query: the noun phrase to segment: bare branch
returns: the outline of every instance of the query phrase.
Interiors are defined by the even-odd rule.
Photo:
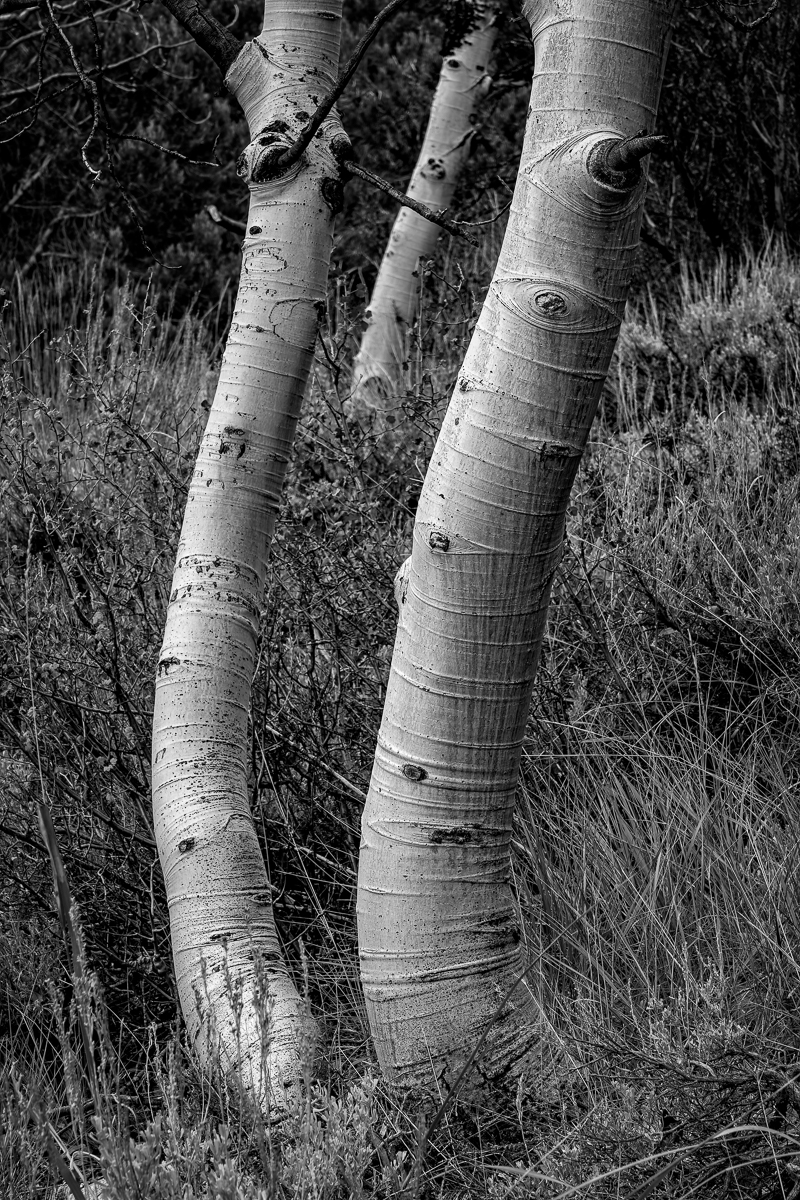
[[[282,173],[297,161],[308,146],[352,78],[371,43],[381,28],[395,12],[410,2],[410,0],[389,0],[388,4],[378,13],[359,42],[331,92],[319,105],[298,139],[280,155],[270,167],[271,171]]]
[[[244,236],[247,228],[245,223],[221,213],[217,207],[213,204],[206,207],[206,212],[210,219],[216,224],[227,230],[240,236]]]
[[[176,42],[163,43],[159,41],[155,44],[147,47],[143,50],[112,63],[104,64],[103,73],[106,78],[109,73],[160,51],[181,48],[192,43],[195,39],[189,38]],[[74,71],[60,71],[52,74],[41,80],[41,88],[64,79],[79,82]],[[4,102],[28,94],[34,90],[33,85],[28,85],[5,91],[1,97]],[[89,68],[86,74],[90,78],[96,75],[98,68]],[[48,95],[57,95],[65,89],[60,89]],[[190,121],[185,113],[181,112],[181,116]],[[12,117],[17,114],[11,113]],[[197,124],[201,122],[191,122]]]
[[[230,67],[241,51],[243,43],[238,40],[203,7],[195,0],[163,0],[164,5],[180,24],[189,32],[200,47],[211,57],[222,73],[226,75]]]
[[[763,24],[778,8],[780,0],[773,0],[766,12],[759,17],[751,21],[744,21],[726,11],[721,0],[710,0],[711,7],[726,21],[738,30],[751,31]]]
[[[352,160],[346,159],[340,164],[344,170],[363,179],[392,197],[396,202],[411,209],[428,220],[444,229],[455,236],[462,238],[474,246],[480,245],[478,240],[468,233],[464,225],[447,219],[442,212],[438,213],[401,192],[381,177],[361,166]]]
[[[92,121],[90,131],[81,148],[81,154],[84,164],[89,172],[95,179],[99,179],[101,173],[99,168],[92,167],[88,157],[88,148],[97,130],[100,120],[100,107],[97,82],[88,77],[78,56],[74,46],[58,23],[51,0],[44,0],[44,5],[48,14],[53,32],[63,43],[90,104],[92,113]]]
[[[665,150],[669,145],[669,140],[666,136],[649,134],[644,129],[629,138],[609,138],[597,143],[590,153],[587,164],[588,170],[595,179],[610,187],[624,191],[634,188],[641,178],[641,160],[653,152]]]
[[[641,159],[653,152],[665,148],[668,144],[668,139],[663,135],[649,135],[642,133],[617,142],[610,146],[606,158],[606,162],[609,168],[614,171],[627,171],[639,163]]]

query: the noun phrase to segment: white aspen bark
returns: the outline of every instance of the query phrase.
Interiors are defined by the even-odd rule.
[[[431,1086],[434,1074],[449,1079],[488,1026],[506,992],[525,971],[509,882],[511,826],[520,755],[554,572],[561,557],[567,502],[616,341],[634,262],[646,181],[601,183],[597,163],[609,141],[653,129],[675,0],[525,0],[535,42],[536,68],[519,175],[501,257],[432,457],[416,516],[412,553],[398,580],[400,618],[374,768],[363,820],[358,899],[361,968],[371,1028],[380,1063],[390,1079],[403,1086]],[[536,1060],[538,1007],[522,982],[492,1028],[481,1069],[491,1076]]]
[[[474,27],[455,50],[444,57],[423,144],[406,194],[437,212],[449,208],[462,169],[468,158],[474,129],[474,110],[491,85],[487,70],[497,32],[495,5],[479,2],[474,4]],[[372,408],[392,391],[400,377],[407,331],[417,316],[419,289],[418,263],[433,256],[440,228],[405,206],[395,220],[366,313],[368,322],[353,369],[353,406]]]
[[[154,821],[169,903],[173,952],[181,1006],[191,1039],[206,1062],[218,1053],[223,1071],[237,1077],[265,1111],[284,1108],[297,1093],[305,1033],[299,996],[285,966],[273,918],[271,891],[250,811],[247,786],[248,719],[268,550],[292,441],[311,364],[320,307],[324,304],[334,213],[341,190],[337,158],[350,149],[334,111],[301,159],[280,177],[270,179],[269,158],[288,146],[336,80],[339,54],[341,1],[269,0],[262,34],[242,49],[225,78],[245,111],[252,140],[238,163],[251,194],[237,302],[216,393],[193,474],[181,534],[157,678],[152,752]],[[257,1012],[268,1005],[269,1028],[262,1028]],[[259,1002],[259,963],[268,996]]]

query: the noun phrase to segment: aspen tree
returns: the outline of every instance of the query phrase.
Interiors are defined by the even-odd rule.
[[[370,1024],[380,1062],[389,1078],[404,1086],[430,1086],[432,1073],[449,1078],[490,1026],[481,1068],[497,1076],[536,1053],[537,1007],[523,978],[500,1014],[497,1007],[526,969],[509,881],[511,826],[520,755],[554,573],[561,556],[567,503],[615,344],[634,263],[646,182],[639,161],[658,142],[652,134],[675,3],[671,0],[523,0],[535,44],[535,71],[520,170],[500,259],[434,451],[417,511],[411,556],[398,575],[399,625],[363,827],[357,903],[361,968]]]
[[[474,129],[474,111],[491,83],[487,70],[497,32],[496,5],[478,0],[471,7],[470,28],[456,48],[444,56],[422,147],[408,187],[408,196],[439,212],[450,208],[457,183],[469,155]],[[396,218],[380,267],[366,314],[368,322],[353,369],[353,401],[356,409],[375,407],[390,393],[400,378],[407,334],[417,315],[419,288],[418,264],[433,255],[440,231],[429,220],[407,207],[402,207]]]
[[[299,158],[285,167],[285,153],[335,82],[339,59],[341,0],[268,0],[260,36],[240,47],[189,0],[170,0],[168,6],[226,71],[225,81],[244,109],[252,138],[237,167],[251,190],[238,297],[215,396],[190,485],[157,673],[152,752],[154,823],[167,890],[178,991],[188,1031],[202,1057],[218,1053],[224,1071],[234,1074],[266,1110],[284,1107],[297,1088],[303,1045],[302,1004],[285,965],[274,924],[270,886],[251,815],[247,787],[248,717],[268,550],[295,428],[312,359],[319,311],[324,302],[334,213],[340,201],[340,161],[350,148],[334,109]],[[266,983],[266,996],[258,997],[259,979]],[[268,1009],[268,1029],[258,1018]]]

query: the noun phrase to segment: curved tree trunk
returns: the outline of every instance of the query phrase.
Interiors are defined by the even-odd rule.
[[[536,69],[520,171],[499,263],[432,457],[416,516],[412,555],[398,577],[399,625],[373,774],[363,820],[358,899],[359,945],[369,1019],[381,1066],[401,1085],[431,1085],[433,1075],[450,1074],[476,1044],[525,966],[509,885],[511,825],[521,749],[554,573],[561,556],[567,503],[618,333],[636,252],[646,182],[639,169],[613,170],[609,149],[645,127],[652,132],[675,0],[525,0],[535,42]],[[492,1027],[482,1062],[484,1072],[496,1076],[521,1063],[537,1036],[535,1002],[522,983]]]
[[[486,71],[497,32],[494,3],[474,3],[473,27],[454,51],[444,57],[424,140],[408,189],[408,195],[437,212],[449,208],[458,180],[469,155],[474,126],[474,110],[491,83]],[[368,322],[353,369],[353,400],[355,407],[374,407],[391,394],[400,377],[407,332],[417,316],[419,287],[418,263],[434,254],[440,228],[405,206],[397,215],[379,270],[366,315]]]
[[[339,55],[341,0],[331,0],[323,10],[308,0],[268,0],[262,34],[244,46],[225,77],[247,116],[252,140],[238,162],[251,194],[237,302],[217,390],[191,483],[178,552],[157,678],[152,752],[154,821],[169,903],[173,951],[181,1006],[190,1035],[206,1062],[218,1053],[223,1070],[238,1078],[264,1108],[284,1107],[297,1090],[304,1050],[302,1006],[283,961],[273,919],[271,891],[251,815],[247,790],[248,718],[268,549],[293,436],[312,360],[319,310],[324,301],[334,212],[341,188],[337,160],[349,146],[334,112],[301,159],[280,177],[270,179],[270,159],[291,143],[335,81]],[[258,1018],[268,1008],[268,1029]]]

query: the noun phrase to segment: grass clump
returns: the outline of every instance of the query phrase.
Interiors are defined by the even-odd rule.
[[[0,825],[0,1035],[5,1063],[0,1178],[18,1196],[68,1194],[164,1197],[630,1197],[800,1196],[800,1083],[798,648],[800,644],[796,321],[800,268],[778,248],[700,279],[685,271],[670,305],[644,300],[631,311],[572,503],[524,756],[514,840],[514,886],[537,992],[560,1058],[549,1079],[523,1077],[515,1095],[421,1110],[388,1094],[375,1074],[356,974],[354,908],[360,803],[367,787],[396,618],[390,584],[406,550],[445,379],[470,322],[473,291],[451,270],[452,322],[423,324],[419,354],[393,428],[380,434],[345,418],[348,328],[344,306],[332,312],[303,416],[272,557],[252,711],[251,799],[270,867],[283,943],[325,1031],[325,1056],[304,1102],[281,1131],[266,1126],[233,1096],[200,1076],[176,1026],[167,914],[149,819],[147,767],[152,688],[185,487],[215,376],[213,340],[201,324],[158,317],[120,293],[99,298],[87,283],[82,308],[51,344],[38,337],[34,298],[9,313],[0,444],[4,517],[0,734],[4,805]],[[55,914],[46,852],[32,815],[42,798],[48,803],[82,933],[83,973],[77,976]],[[87,1064],[82,1027],[89,1028],[97,1085]]]

